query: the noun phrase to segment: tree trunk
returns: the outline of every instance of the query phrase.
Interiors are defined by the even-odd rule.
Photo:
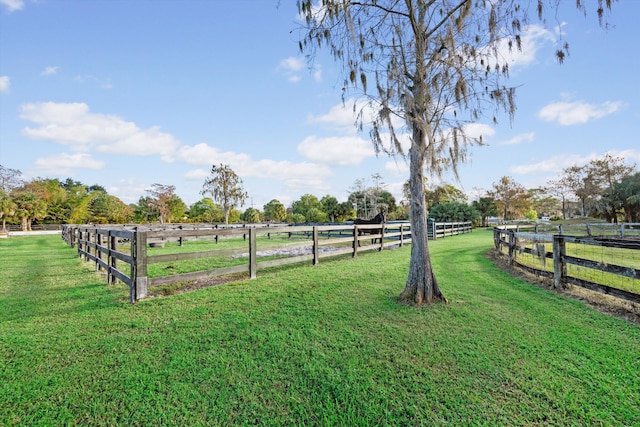
[[[411,205],[411,254],[408,278],[404,290],[399,297],[400,301],[419,305],[434,302],[448,302],[440,290],[432,267],[428,246],[427,210],[425,201],[423,173],[424,155],[414,142],[410,151],[410,181]]]

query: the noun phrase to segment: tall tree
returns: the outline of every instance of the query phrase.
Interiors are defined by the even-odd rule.
[[[498,209],[494,199],[490,197],[480,197],[479,200],[474,200],[471,205],[479,212],[481,220],[482,227],[488,227],[488,217],[498,215]]]
[[[326,213],[328,220],[332,222],[336,222],[339,215],[340,204],[336,197],[330,195],[326,195],[319,201],[321,202],[323,211]]]
[[[322,203],[318,199],[317,197],[311,194],[305,194],[300,197],[300,199],[293,202],[291,206],[293,214],[298,214],[304,216],[306,222],[318,222],[324,220],[321,218],[319,218],[321,212],[324,214]],[[326,218],[326,215],[323,216]]]
[[[532,204],[531,200],[532,196],[530,192],[528,192],[524,186],[514,181],[511,177],[503,176],[499,181],[493,184],[493,190],[488,192],[489,196],[493,198],[504,220],[516,219],[524,216],[527,211],[531,209]]]
[[[640,222],[640,172],[638,172],[633,175],[622,179],[619,183],[615,184],[612,193],[612,198],[622,209],[624,216],[626,222]]]
[[[341,67],[344,77],[343,91],[349,88],[365,95],[368,101],[358,116],[360,130],[366,123],[371,123],[370,135],[376,151],[392,154],[403,153],[397,119],[403,121],[409,131],[410,147],[409,151],[411,207],[412,249],[408,278],[400,299],[419,304],[432,301],[446,301],[433,272],[427,242],[427,213],[424,194],[424,168],[436,176],[450,169],[457,174],[458,163],[464,161],[469,145],[482,142],[481,138],[473,138],[465,133],[465,125],[487,115],[494,118],[497,111],[503,110],[512,118],[515,111],[515,88],[506,86],[509,70],[509,60],[500,46],[521,50],[522,35],[531,14],[535,12],[542,21],[545,3],[558,6],[555,0],[539,0],[534,11],[520,1],[506,0],[483,1],[469,0],[379,0],[375,1],[323,0],[320,5],[314,0],[298,0],[298,8],[306,23],[301,30],[300,49],[313,58],[317,49],[327,47]],[[611,0],[599,0],[599,17],[603,16],[610,4]],[[568,51],[568,43],[557,51],[557,58],[562,62]]]
[[[8,168],[0,164],[0,190],[2,190],[9,194],[13,191],[12,190],[22,185],[22,181],[21,177],[22,173],[20,170]]]
[[[450,184],[444,184],[436,187],[432,190],[425,190],[425,196],[428,209],[438,204],[449,202],[466,203],[467,197],[463,191]]]
[[[212,199],[208,197],[206,197],[191,205],[189,211],[189,216],[192,221],[207,222],[211,223],[216,222],[222,222],[224,219],[223,209],[218,205],[216,205]]]
[[[286,209],[283,203],[276,199],[273,199],[263,206],[265,219],[268,221],[282,222],[286,217]]]
[[[22,231],[31,231],[33,222],[41,219],[46,216],[46,205],[45,201],[33,192],[26,189],[17,189],[14,201],[17,206],[15,215],[21,220],[21,227]]]
[[[7,218],[13,217],[15,213],[17,208],[16,204],[8,193],[4,190],[0,188],[0,218],[2,221],[2,226],[0,230],[0,233],[7,233],[6,222]]]
[[[210,194],[215,201],[221,204],[223,208],[225,225],[229,223],[229,219],[230,211],[237,206],[242,205],[249,195],[244,191],[242,179],[231,169],[229,165],[220,164],[219,166],[213,165],[209,177],[205,179],[201,193],[203,195]]]
[[[615,185],[631,175],[635,170],[635,165],[632,166],[628,165],[623,157],[617,157],[607,153],[599,159],[595,159],[590,162],[588,167],[590,179],[598,190],[598,196],[594,207],[610,222],[617,222],[618,213],[621,206],[617,205],[613,196],[614,188]]]
[[[560,179],[548,181],[544,191],[559,198],[561,202],[562,208],[562,214],[563,220],[567,220],[567,204],[572,193],[571,187],[570,187],[568,182],[561,178]]]
[[[183,213],[187,207],[180,201],[178,201],[178,197],[175,193],[175,186],[155,183],[146,191],[149,196],[148,201],[151,210],[157,212],[160,223],[162,224],[173,221],[175,214],[176,216],[175,205],[178,204],[182,209]]]
[[[240,219],[248,223],[256,224],[262,222],[262,217],[263,217],[262,213],[258,210],[252,207],[250,207],[245,210],[245,212],[241,215]]]

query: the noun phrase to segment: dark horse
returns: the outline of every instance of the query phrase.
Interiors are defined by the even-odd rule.
[[[384,212],[380,212],[373,218],[368,220],[357,218],[354,221],[354,225],[375,225],[379,224],[383,225],[383,227],[377,228],[358,229],[358,235],[369,234],[382,234],[383,228],[386,221],[386,217]],[[372,244],[374,244],[377,239],[372,239]],[[381,244],[382,242],[382,238],[379,238]]]

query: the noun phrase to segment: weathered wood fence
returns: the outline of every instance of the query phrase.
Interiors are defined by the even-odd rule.
[[[450,222],[444,223],[432,221],[428,221],[428,238],[432,240],[451,236],[460,234],[469,233],[472,231],[472,222]]]
[[[96,269],[106,272],[108,285],[118,280],[130,286],[130,303],[146,298],[149,287],[179,282],[190,281],[237,273],[248,273],[250,278],[255,278],[259,269],[307,261],[318,264],[321,258],[345,254],[356,256],[360,251],[379,250],[392,246],[401,246],[411,242],[411,232],[409,222],[386,224],[382,229],[380,225],[340,225],[228,228],[182,225],[156,227],[144,226],[107,226],[63,225],[62,237],[67,244],[77,248],[79,255],[87,261],[95,262]],[[158,277],[148,277],[147,267],[155,263],[174,262],[204,258],[241,256],[248,253],[248,259],[246,263],[213,269]],[[180,247],[189,241],[202,240],[238,239],[239,247],[192,252],[154,254],[152,247],[161,246],[168,242],[178,242]],[[259,251],[290,249],[310,246],[310,253],[299,254],[258,262]],[[278,236],[288,238],[291,242],[270,244],[270,239]],[[366,230],[377,234],[361,234]],[[330,251],[320,250],[330,246]]]
[[[567,284],[571,284],[640,304],[640,284],[629,290],[621,289],[616,287],[569,275],[567,270],[568,265],[594,270],[634,280],[640,280],[640,269],[633,267],[640,265],[640,240],[587,236],[582,237],[559,234],[549,234],[526,232],[521,232],[499,228],[494,228],[494,245],[497,251],[506,256],[510,266],[515,265],[532,273],[553,279],[553,287],[560,288]],[[617,261],[615,255],[600,260],[588,259],[567,254],[567,244],[582,245],[587,247],[614,248],[632,252],[627,266],[619,265],[612,261],[622,262],[622,258],[617,251]],[[530,255],[540,261],[541,268],[537,268],[518,261],[522,254]],[[620,234],[624,236],[625,226],[616,225],[617,230],[622,230]],[[552,261],[552,271],[545,265],[548,259]],[[547,244],[551,244],[551,251],[547,251]]]

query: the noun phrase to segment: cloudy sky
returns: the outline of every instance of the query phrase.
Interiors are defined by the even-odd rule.
[[[241,177],[250,197],[246,205],[260,208],[274,197],[287,205],[307,193],[321,197],[329,193],[344,201],[355,181],[380,173],[389,190],[400,200],[402,183],[408,178],[408,166],[403,158],[376,157],[366,132],[357,134],[350,105],[342,107],[340,76],[330,56],[321,55],[310,65],[297,51],[297,11],[293,0],[162,0],[0,0],[0,165],[22,171],[24,177],[72,178],[88,185],[99,184],[127,203],[136,202],[153,183],[176,185],[176,192],[188,205],[200,199],[200,189],[213,164],[227,163]],[[460,181],[449,175],[444,180],[464,190],[472,198],[506,175],[528,187],[542,186],[566,167],[611,153],[640,165],[640,143],[635,125],[640,121],[640,33],[637,24],[640,1],[625,1],[615,5],[609,31],[600,29],[593,14],[585,16],[568,3],[561,19],[546,29],[534,22],[524,37],[525,51],[511,61],[512,84],[518,86],[515,122],[503,116],[497,126],[481,122],[473,126],[488,145],[473,148],[469,162],[460,167]],[[562,39],[570,42],[570,57],[560,67],[552,54],[558,46],[557,24],[562,30]]]

